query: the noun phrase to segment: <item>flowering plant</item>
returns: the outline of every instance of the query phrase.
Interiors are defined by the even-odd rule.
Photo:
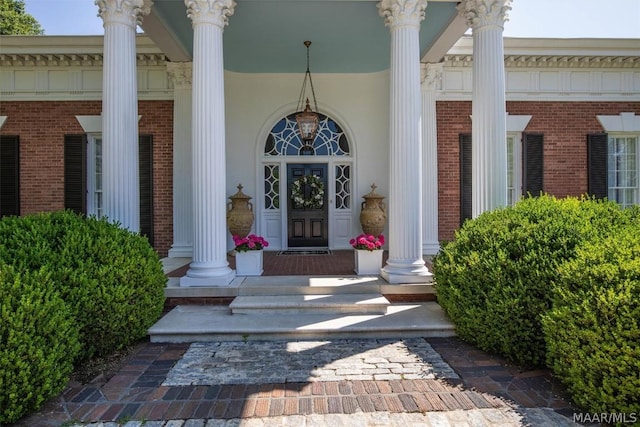
[[[365,250],[372,251],[381,249],[384,244],[384,237],[382,234],[376,237],[372,235],[368,234],[361,234],[358,236],[350,240],[350,243],[354,249]]]
[[[235,246],[235,250],[239,252],[244,252],[254,250],[261,250],[269,245],[267,241],[262,237],[251,234],[245,237],[241,237],[234,234],[233,239]]]

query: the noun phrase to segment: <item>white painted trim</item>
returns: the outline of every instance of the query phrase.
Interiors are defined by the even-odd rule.
[[[4,125],[8,117],[9,116],[0,116],[0,128],[1,130]]]
[[[327,165],[327,177],[328,181],[327,194],[329,206],[328,213],[328,245],[329,249],[348,249],[348,241],[339,242],[335,234],[336,222],[343,210],[339,211],[335,210],[335,188],[331,183],[335,182],[335,164],[351,164],[351,188],[352,192],[351,227],[353,229],[354,206],[357,186],[357,175],[355,171],[356,147],[354,134],[343,114],[329,106],[319,103],[318,108],[320,112],[338,123],[349,141],[350,156],[264,156],[264,145],[269,133],[276,123],[284,117],[295,112],[297,105],[293,103],[287,103],[274,110],[265,120],[260,128],[255,145],[256,160],[256,197],[254,201],[255,228],[258,235],[266,235],[266,221],[268,214],[264,206],[264,164],[278,164],[280,169],[280,207],[279,211],[280,219],[280,247],[274,245],[273,249],[288,250],[287,229],[288,212],[286,203],[287,185],[287,163],[318,163]]]
[[[507,132],[512,133],[516,132],[521,133],[525,130],[528,124],[532,117],[531,115],[511,115],[507,112],[506,118],[507,124]]]
[[[618,115],[610,115],[612,116],[600,115],[596,116],[598,120],[606,132],[640,132],[640,116],[636,116],[634,112],[623,112]]]
[[[102,115],[93,115],[91,116],[76,116],[77,121],[79,122],[85,133],[90,134],[102,134]]]
[[[77,121],[79,122],[84,131],[88,134],[102,134],[102,115],[93,115],[91,116],[76,116]],[[141,120],[142,116],[138,114],[138,122]]]

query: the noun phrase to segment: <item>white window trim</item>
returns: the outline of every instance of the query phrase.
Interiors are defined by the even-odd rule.
[[[507,112],[506,117],[507,139],[513,136],[514,140],[513,159],[506,159],[512,162],[513,166],[513,174],[514,180],[513,184],[514,194],[513,202],[516,203],[522,196],[523,185],[522,178],[523,174],[522,153],[522,136],[532,117],[532,115],[511,115]]]
[[[622,112],[618,115],[600,115],[596,116],[604,130],[608,135],[608,139],[612,138],[635,137],[636,141],[636,198],[635,203],[640,205],[640,117],[633,112]]]

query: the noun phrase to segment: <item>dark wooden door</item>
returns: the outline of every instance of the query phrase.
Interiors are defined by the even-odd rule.
[[[308,247],[328,247],[328,211],[327,164],[288,164],[287,169],[288,230],[288,246],[293,248]],[[321,202],[309,203],[297,203],[292,200],[292,190],[296,181],[302,178],[315,176],[314,181],[321,183],[323,192]],[[298,185],[299,193],[307,201],[311,200],[314,195],[318,195],[318,186],[314,189],[312,185],[308,183],[303,185]]]

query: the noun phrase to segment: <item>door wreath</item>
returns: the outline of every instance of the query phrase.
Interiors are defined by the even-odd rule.
[[[291,185],[291,200],[296,207],[302,207],[314,209],[318,209],[323,207],[324,199],[324,185],[320,178],[314,175],[305,175],[295,179]],[[305,189],[308,184],[310,187],[309,197],[305,197]]]

